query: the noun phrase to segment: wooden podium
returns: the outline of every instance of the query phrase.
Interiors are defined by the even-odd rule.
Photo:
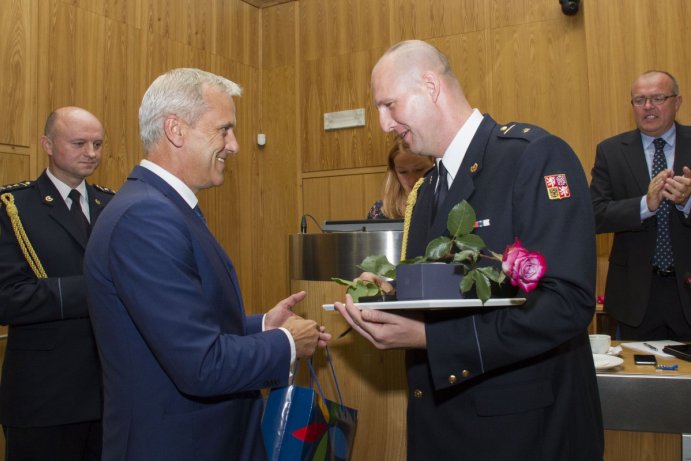
[[[358,426],[351,460],[378,459],[406,459],[406,395],[407,391],[403,351],[379,351],[357,333],[351,332],[339,340],[338,336],[348,328],[348,323],[336,312],[327,312],[322,309],[323,304],[345,300],[345,287],[332,281],[331,277],[350,279],[357,277],[361,271],[356,267],[366,256],[385,254],[393,264],[399,263],[402,231],[381,231],[377,232],[343,232],[312,234],[294,234],[289,237],[291,292],[303,290],[307,291],[307,298],[298,307],[298,313],[324,325],[333,336],[330,349],[345,405],[358,409]],[[337,401],[337,394],[324,358],[324,354],[318,351],[314,359],[318,376],[327,398]],[[305,376],[300,376],[300,385],[306,385]]]

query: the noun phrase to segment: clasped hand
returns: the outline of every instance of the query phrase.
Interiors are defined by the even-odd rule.
[[[646,198],[648,208],[652,211],[656,211],[663,199],[667,199],[677,205],[685,205],[691,193],[691,170],[688,166],[683,166],[683,176],[674,176],[673,170],[669,169],[664,170],[654,177],[650,182]]]
[[[313,320],[305,319],[292,312],[292,308],[300,302],[306,297],[306,292],[303,291],[295,293],[281,301],[265,315],[265,326],[266,330],[281,327],[288,329],[295,343],[297,358],[309,357],[314,354],[317,347],[325,348],[331,338],[331,334],[327,333],[325,327],[319,325]]]

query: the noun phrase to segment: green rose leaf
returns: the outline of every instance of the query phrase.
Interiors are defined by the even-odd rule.
[[[455,243],[458,248],[462,250],[467,249],[475,250],[479,252],[481,249],[485,247],[485,243],[483,239],[479,236],[475,234],[469,234],[458,237],[455,241]]]
[[[454,254],[453,261],[455,263],[459,263],[468,262],[475,263],[477,260],[479,255],[479,251],[473,250],[463,250]]]
[[[366,257],[358,267],[364,271],[373,273],[377,275],[389,278],[395,278],[395,266],[389,262],[387,257],[384,255],[378,255]]]
[[[440,260],[445,258],[449,256],[452,246],[452,240],[445,236],[441,236],[431,241],[428,245],[426,249],[425,255],[428,260]]]
[[[488,279],[499,284],[503,282],[506,277],[506,275],[502,272],[493,267],[486,266],[475,269],[480,272]]]
[[[464,200],[455,205],[449,213],[447,221],[447,229],[452,237],[458,237],[463,235],[470,234],[473,230],[476,217],[475,212],[468,202]]]
[[[370,282],[366,282],[358,281],[349,286],[346,292],[352,296],[354,302],[358,302],[361,297],[370,296],[375,296],[380,294],[380,288],[375,284]]]

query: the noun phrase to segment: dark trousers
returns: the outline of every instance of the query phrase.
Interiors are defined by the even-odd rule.
[[[641,324],[637,326],[633,326],[622,323],[619,324],[621,340],[664,340],[691,341],[691,326],[684,316],[678,291],[676,278],[672,276],[665,277],[658,275],[653,275],[651,285],[651,294],[645,316]]]
[[[22,428],[3,426],[6,441],[5,456],[5,461],[100,461],[101,457],[102,433],[102,426],[100,421],[87,422],[43,427]]]

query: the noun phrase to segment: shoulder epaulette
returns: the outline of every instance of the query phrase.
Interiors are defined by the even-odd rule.
[[[529,140],[533,140],[548,133],[545,130],[537,126],[523,123],[512,122],[499,127],[499,138],[515,138]]]
[[[97,184],[93,184],[93,188],[94,187],[103,192],[111,194],[115,194],[117,192],[113,190],[104,186],[99,185]]]
[[[28,187],[32,185],[34,181],[24,181],[22,182],[0,186],[0,193],[9,192],[11,191],[23,189]]]

